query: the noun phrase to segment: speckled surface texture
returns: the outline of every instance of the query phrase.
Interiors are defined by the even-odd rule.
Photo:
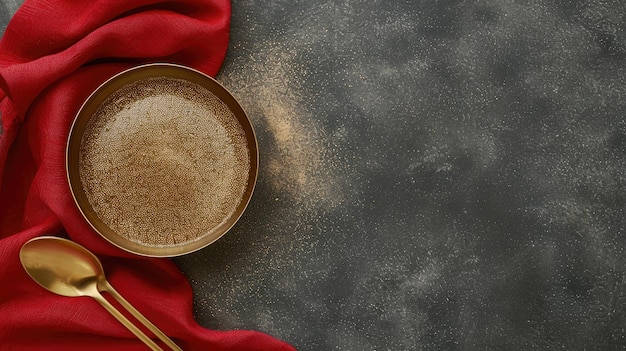
[[[243,219],[229,234],[204,250],[175,260],[194,284],[196,318],[207,327],[222,329],[258,329],[290,342],[300,350],[615,350],[626,348],[626,269],[624,264],[626,241],[626,3],[620,0],[566,0],[280,1],[234,1],[230,51],[218,79],[240,98],[258,132],[261,162],[258,188]],[[5,11],[14,11],[14,2],[5,0]],[[0,14],[3,26],[9,16]]]

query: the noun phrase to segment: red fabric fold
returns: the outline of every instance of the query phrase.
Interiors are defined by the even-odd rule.
[[[0,292],[0,343],[2,350],[146,350],[146,346],[90,298],[70,298],[58,296],[44,290],[29,278],[19,263],[19,249],[28,240],[37,236],[54,234],[68,237],[88,248],[101,258],[111,284],[134,305],[185,350],[294,350],[291,346],[266,334],[254,331],[214,331],[203,328],[193,320],[191,286],[177,267],[169,260],[136,257],[112,246],[93,231],[81,216],[72,199],[65,172],[65,147],[71,124],[82,103],[95,88],[112,75],[137,64],[149,62],[171,62],[193,67],[210,75],[216,75],[224,58],[228,43],[230,4],[229,0],[123,1],[107,1],[33,0],[25,2],[12,19],[0,43],[0,278],[4,285]]]

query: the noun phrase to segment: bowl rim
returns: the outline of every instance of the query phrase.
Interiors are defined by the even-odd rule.
[[[122,250],[142,256],[155,257],[172,257],[184,255],[201,249],[213,243],[229,231],[238,221],[245,211],[251,199],[258,178],[259,152],[256,134],[248,115],[232,93],[216,80],[200,71],[186,66],[170,63],[150,63],[132,67],[114,75],[96,88],[84,102],[76,114],[70,130],[66,145],[66,174],[73,200],[85,220],[99,235]],[[80,179],[80,149],[82,138],[88,122],[94,113],[110,95],[128,84],[144,79],[158,77],[181,79],[198,84],[212,93],[229,108],[243,129],[247,143],[250,164],[246,187],[243,195],[234,212],[219,224],[198,238],[178,245],[147,245],[132,241],[116,233],[99,218],[89,202]]]

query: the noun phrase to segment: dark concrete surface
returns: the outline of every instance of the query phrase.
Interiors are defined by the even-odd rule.
[[[204,250],[175,260],[194,284],[196,320],[213,329],[258,329],[285,340],[304,350],[626,350],[626,270],[624,265],[626,241],[626,3],[620,0],[566,0],[274,1],[233,1],[231,48],[218,79],[239,97],[257,129],[261,153],[260,179],[252,202],[240,222],[229,234]],[[6,1],[5,9],[15,9],[15,1]]]

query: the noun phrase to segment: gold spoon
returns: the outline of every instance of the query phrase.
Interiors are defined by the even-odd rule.
[[[142,341],[154,351],[164,351],[158,345],[131,322],[107,300],[99,292],[107,292],[112,296],[131,314],[162,341],[174,350],[182,351],[179,347],[120,295],[109,283],[106,279],[102,265],[96,256],[85,248],[74,242],[66,239],[50,236],[44,236],[32,239],[23,245],[20,251],[20,259],[24,268],[33,280],[46,289],[57,294],[70,297],[87,296],[94,298],[99,303],[120,322]]]

